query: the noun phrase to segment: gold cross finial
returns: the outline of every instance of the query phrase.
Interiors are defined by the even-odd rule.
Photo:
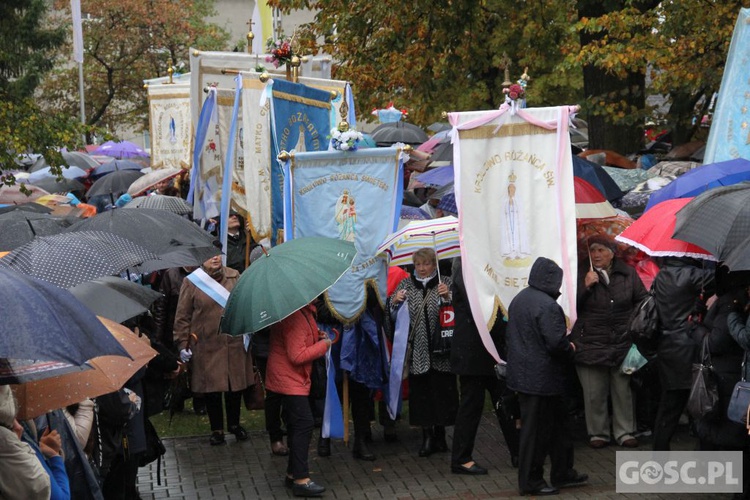
[[[167,71],[169,79],[169,84],[173,84],[173,74],[174,72],[173,61],[171,57],[168,60],[168,66]]]
[[[250,18],[248,22],[244,23],[249,26],[249,31],[252,31],[253,29],[254,24],[255,24],[252,18]]]
[[[512,83],[510,80],[510,72],[511,60],[508,56],[506,52],[504,52],[500,60],[500,68],[504,69],[504,81],[502,84],[503,87],[509,87]]]

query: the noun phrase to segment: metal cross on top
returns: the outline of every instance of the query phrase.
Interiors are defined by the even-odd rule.
[[[246,35],[246,39],[247,43],[246,49],[248,54],[252,54],[253,50],[253,42],[254,36],[253,30],[254,22],[252,18],[245,24],[248,25],[249,29]]]

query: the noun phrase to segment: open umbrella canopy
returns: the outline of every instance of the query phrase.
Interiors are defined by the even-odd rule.
[[[47,177],[33,182],[34,186],[50,193],[75,192],[81,193],[81,194],[85,192],[85,188],[84,184],[77,180],[73,179],[63,179],[59,180],[53,177]]]
[[[146,312],[151,304],[163,295],[153,290],[149,287],[141,285],[119,277],[111,276],[107,276],[79,284],[69,289],[71,293],[97,315],[107,318],[120,323]]]
[[[623,197],[624,193],[617,184],[601,166],[584,158],[575,155],[572,157],[573,161],[574,176],[582,178],[592,185],[603,194],[607,201],[612,201]]]
[[[677,214],[677,220],[673,237],[692,243],[708,251],[720,260],[724,260],[734,249],[741,246],[750,235],[750,182],[743,182],[734,185],[715,188],[700,194],[682,208]]]
[[[79,366],[64,362],[58,361],[43,361],[23,359],[0,358],[0,385],[11,384],[18,384],[66,374],[91,369],[86,363]]]
[[[353,243],[336,239],[320,237],[307,237],[287,241],[269,250],[252,264],[240,277],[229,297],[221,324],[221,331],[234,335],[256,332],[281,320],[308,304],[334,284],[350,267],[357,250]]]
[[[441,187],[447,184],[454,182],[454,169],[453,165],[448,165],[430,169],[422,173],[413,175],[410,180],[410,189],[413,189],[417,187]]]
[[[578,177],[574,177],[574,183],[576,218],[581,219],[603,218],[614,217],[617,213],[609,202],[605,198],[603,194],[592,185],[582,178]]]
[[[712,260],[716,259],[711,253],[696,245],[672,237],[676,220],[675,214],[682,208],[690,202],[692,198],[677,198],[656,204],[652,209],[645,213],[614,239],[633,246],[652,256],[667,256],[690,257]]]
[[[371,133],[372,138],[376,142],[378,146],[389,146],[395,143],[399,142],[412,145],[418,145],[423,143],[429,139],[426,133],[419,127],[413,124],[401,121],[384,123],[375,128]]]
[[[616,243],[618,247],[617,254],[620,255],[631,245],[615,241],[615,237],[621,233],[635,221],[631,217],[623,215],[618,215],[614,217],[594,219],[576,219],[577,232],[578,254],[580,260],[588,257],[588,239],[594,236],[604,236]]]
[[[117,142],[113,141],[107,141],[92,152],[92,154],[109,156],[115,158],[132,158],[137,157],[148,158],[150,155],[144,150],[132,142],[126,141]]]
[[[99,165],[93,170],[91,175],[97,177],[117,171],[126,170],[142,171],[143,165],[134,161],[126,160],[112,160],[112,161]]]
[[[21,184],[16,184],[11,186],[4,185],[0,185],[0,204],[17,205],[31,202],[42,196],[50,194],[50,193],[40,188],[27,183],[24,188],[28,191],[28,195],[21,190]]]
[[[69,292],[46,282],[0,266],[0,302],[3,312],[3,319],[0,323],[0,358],[58,361],[79,365],[90,359],[104,355],[128,356],[126,352],[112,337],[107,330],[86,307]]]
[[[458,218],[451,216],[423,221],[412,221],[401,229],[389,235],[377,249],[377,254],[384,253],[389,256],[390,266],[399,265],[406,265],[412,263],[412,255],[421,248],[427,247],[435,249],[438,259],[452,258],[460,255],[460,250],[458,228]]]
[[[149,270],[164,269],[169,267],[199,265],[212,256],[216,255],[221,251],[213,245],[215,237],[189,220],[168,211],[143,208],[135,210],[116,209],[103,212],[95,216],[75,223],[67,230],[72,232],[83,231],[104,231],[115,234],[133,241],[158,255],[159,259],[147,262]],[[142,265],[141,272],[146,272]]]
[[[128,189],[128,193],[132,196],[138,196],[146,191],[155,187],[159,182],[173,178],[180,174],[183,170],[176,168],[161,168],[163,169],[154,170],[146,174],[133,183]]]
[[[147,337],[140,338],[125,327],[105,318],[99,318],[100,322],[108,331],[108,335],[120,345],[129,355],[131,359],[115,356],[102,356],[91,359],[86,364],[91,369],[60,375],[18,385],[12,388],[17,400],[18,418],[26,420],[81,401],[119,390],[139,369],[147,364],[158,353],[149,344]]]
[[[46,236],[62,232],[75,221],[68,218],[57,217],[47,214],[23,211],[21,210],[15,210],[4,213],[0,213],[0,251],[10,251],[33,240],[37,236]]]
[[[128,188],[137,180],[144,175],[140,171],[130,170],[124,170],[122,171],[116,171],[102,177],[93,183],[87,192],[87,197],[91,198],[98,195],[105,195],[110,194],[115,198],[128,191]]]
[[[51,172],[51,167],[46,167],[32,173],[28,176],[28,183],[36,185],[39,180],[40,181],[44,179],[56,179],[57,175]],[[69,180],[82,178],[87,176],[87,172],[79,167],[71,166],[63,166],[61,169],[61,174],[63,178]]]
[[[0,266],[39,278],[62,288],[69,288],[84,282],[104,276],[113,275],[148,260],[158,259],[157,255],[123,237],[103,231],[77,231],[39,237],[17,248],[0,260]]]
[[[165,210],[180,215],[192,214],[194,208],[183,199],[175,196],[157,195],[139,196],[134,198],[122,208],[132,209],[141,208],[160,210]]]
[[[737,158],[730,160],[701,166],[691,170],[678,177],[666,186],[652,193],[646,206],[646,211],[657,204],[668,199],[693,197],[705,191],[716,187],[731,185],[750,180],[750,160],[742,158]]]

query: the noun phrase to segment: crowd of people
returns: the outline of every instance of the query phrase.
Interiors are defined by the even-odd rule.
[[[506,318],[499,316],[489,332],[498,352],[507,363],[507,373],[500,373],[482,341],[467,299],[460,258],[441,262],[431,247],[414,252],[412,265],[390,270],[388,297],[384,304],[370,293],[365,316],[393,342],[396,318],[403,307],[409,312],[408,339],[403,384],[408,402],[408,425],[422,428],[422,444],[414,451],[415,459],[445,452],[453,474],[485,475],[490,464],[479,464],[472,455],[488,392],[509,453],[509,464],[518,469],[518,490],[523,495],[554,495],[562,488],[586,485],[589,476],[575,469],[570,419],[583,414],[589,446],[597,449],[612,445],[628,448],[644,447],[638,438],[653,433],[653,450],[668,450],[678,424],[684,419],[697,349],[706,335],[719,381],[720,406],[725,410],[688,421],[702,450],[741,450],[750,465],[746,429],[725,416],[734,384],[745,377],[745,352],[750,349],[749,296],[750,276],[690,258],[659,258],[660,270],[651,287],[657,306],[661,330],[654,344],[636,346],[649,363],[633,374],[621,368],[634,345],[626,327],[633,311],[649,293],[634,269],[618,256],[613,240],[596,235],[587,241],[588,259],[579,263],[576,323],[568,326],[558,299],[564,271],[553,261],[540,256],[530,269],[528,284],[509,305]],[[0,498],[71,498],[138,499],[137,470],[159,456],[150,417],[166,409],[181,411],[185,398],[193,398],[193,411],[209,416],[209,445],[225,445],[227,432],[240,442],[249,438],[241,423],[241,404],[256,383],[257,370],[265,390],[264,413],[271,455],[288,458],[284,483],[296,497],[322,496],[326,487],[312,480],[307,459],[312,438],[323,417],[319,363],[330,349],[339,364],[340,347],[329,333],[345,331],[321,297],[271,327],[253,335],[249,345],[241,338],[220,333],[222,306],[186,277],[199,267],[177,267],[139,278],[162,294],[148,313],[125,323],[147,337],[159,355],[116,392],[61,409],[33,420],[19,422],[9,386],[0,386]],[[353,377],[347,382],[355,437],[351,453],[356,460],[373,461],[371,422],[380,421],[385,442],[398,441],[398,421],[387,414],[384,402],[366,382]],[[241,215],[233,211],[227,219],[228,241],[225,265],[219,255],[204,262],[199,269],[229,292],[241,274],[264,251],[251,237]],[[440,308],[448,302],[454,307],[455,325],[450,351],[434,349],[435,332],[440,329]],[[317,452],[322,458],[331,454],[330,439],[319,433]],[[189,385],[176,392],[171,381],[188,371]],[[549,482],[544,477],[545,457],[550,456]],[[452,441],[447,440],[447,427],[453,427]],[[341,395],[341,367],[337,379]],[[425,209],[435,207],[427,199]]]

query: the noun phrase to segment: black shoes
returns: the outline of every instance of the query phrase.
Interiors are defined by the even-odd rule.
[[[586,484],[588,481],[589,477],[587,474],[579,473],[574,470],[572,470],[568,476],[568,477],[560,481],[553,481],[552,483],[554,487],[559,489],[563,488],[579,486]]]
[[[521,492],[521,496],[548,496],[555,495],[559,494],[559,489],[550,486],[546,486],[536,490]]]
[[[331,454],[331,442],[330,438],[319,437],[317,448],[317,455],[320,457],[329,457]]]
[[[366,461],[374,461],[376,457],[369,449],[366,444],[365,440],[355,439],[352,452],[354,458]]]
[[[229,427],[229,432],[235,435],[237,441],[244,441],[248,439],[248,433],[242,426],[238,425],[230,428]]]
[[[225,444],[225,437],[223,432],[219,431],[215,431],[211,433],[210,441],[209,441],[211,446],[215,446]]]
[[[518,468],[519,466],[519,459],[518,455],[511,455],[511,464],[513,468]]]
[[[423,427],[423,442],[421,447],[418,453],[419,457],[428,457],[435,451],[434,446],[434,440],[433,429],[429,427]]]
[[[301,497],[316,497],[321,495],[326,490],[323,486],[316,484],[311,480],[306,483],[301,484],[293,482],[292,487],[292,492],[294,496]]]
[[[278,456],[287,456],[289,452],[288,447],[281,441],[276,441],[271,443],[271,451],[273,455]]]
[[[456,464],[451,466],[451,470],[454,474],[477,475],[485,475],[489,473],[486,468],[479,466],[476,462],[470,467],[465,467],[464,465]]]

